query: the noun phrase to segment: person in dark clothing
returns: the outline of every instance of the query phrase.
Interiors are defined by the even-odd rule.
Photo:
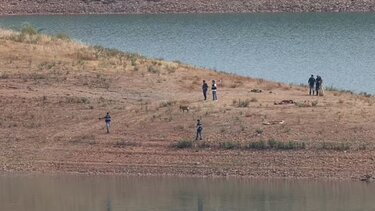
[[[208,99],[207,98],[208,85],[205,81],[204,79],[203,81],[202,90],[203,92],[204,100]]]
[[[211,88],[213,97],[213,101],[217,100],[217,86],[215,80],[212,80],[212,87]]]
[[[316,79],[315,90],[316,88],[316,95],[318,96],[320,92],[322,85],[323,81],[321,77],[318,75]]]
[[[98,118],[100,119],[98,120],[104,119],[105,120],[107,133],[109,133],[109,129],[111,125],[111,117],[108,111],[105,117]]]
[[[197,128],[196,135],[196,139],[197,141],[199,136],[200,140],[202,140],[202,135],[203,127],[199,119],[197,121],[196,130]]]
[[[312,74],[308,81],[309,87],[309,95],[313,95],[315,94],[314,92],[314,88],[316,80]]]

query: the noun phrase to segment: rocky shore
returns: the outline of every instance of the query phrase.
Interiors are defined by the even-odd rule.
[[[0,15],[31,15],[54,14],[154,14],[177,13],[241,13],[264,12],[370,12],[375,11],[375,0],[235,0],[231,1],[223,0],[134,0],[68,0],[64,1],[56,0],[5,0],[0,3]]]

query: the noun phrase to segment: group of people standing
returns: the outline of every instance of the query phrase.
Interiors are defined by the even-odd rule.
[[[309,95],[317,95],[317,96],[322,94],[322,85],[323,81],[321,77],[322,76],[317,75],[316,79],[312,74],[308,81],[309,86],[310,90],[309,91]],[[196,128],[196,140],[200,139],[201,140],[202,140],[202,136],[203,126],[200,120],[198,118]],[[217,85],[215,80],[212,80],[211,90],[212,92],[212,97],[213,101],[217,101]],[[109,131],[111,124],[111,117],[109,113],[108,111],[105,117],[101,117],[98,119],[104,119],[106,123],[107,134]],[[207,95],[209,87],[205,80],[203,80],[202,88],[204,99],[205,100],[207,100]]]
[[[323,94],[322,91],[322,87],[323,81],[321,77],[322,76],[317,75],[316,79],[312,74],[308,81],[309,87],[309,95],[314,95],[318,96]]]
[[[203,126],[200,120],[198,118],[196,128],[196,140],[202,140],[202,136]],[[212,80],[211,90],[212,92],[212,97],[213,101],[217,101],[217,85],[215,80]],[[204,100],[207,100],[207,95],[209,87],[206,81],[204,79],[203,81],[202,88]]]
[[[214,80],[212,80],[212,84],[211,86],[213,101],[219,100],[217,98],[217,88],[216,81]],[[209,86],[208,85],[204,79],[203,81],[202,90],[203,92],[204,100],[207,100],[207,94]]]

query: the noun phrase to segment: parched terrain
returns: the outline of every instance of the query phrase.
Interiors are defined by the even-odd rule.
[[[210,176],[234,176],[276,178],[310,178],[357,179],[366,174],[371,175],[375,173],[375,123],[374,98],[341,91],[326,91],[324,96],[309,96],[305,87],[288,85],[195,68],[180,63],[148,59],[141,56],[98,47],[90,47],[74,43],[64,36],[49,37],[40,35],[30,29],[20,33],[2,30],[0,38],[0,105],[2,111],[0,115],[0,172],[45,173],[73,173],[96,174]],[[218,101],[203,101],[201,83],[203,79],[210,81],[214,79],[218,81]],[[195,141],[195,125],[198,118],[202,120],[204,128],[203,141]],[[113,120],[110,134],[106,134],[104,120],[99,120],[107,111],[111,113]],[[182,105],[190,108],[189,112],[183,112],[178,108]]]
[[[234,0],[230,1],[226,0],[63,0],[3,0],[0,4],[0,15],[21,15],[44,14],[154,14],[177,13],[239,13],[262,12],[369,12],[375,10],[375,1],[370,0],[276,0]]]

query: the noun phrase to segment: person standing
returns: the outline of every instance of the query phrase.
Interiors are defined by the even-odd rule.
[[[208,85],[204,79],[203,81],[202,90],[203,92],[204,100],[207,100],[207,97]]]
[[[212,84],[211,88],[213,97],[213,101],[217,100],[217,86],[215,80],[212,80]]]
[[[198,118],[196,128],[196,140],[198,140],[198,136],[201,141],[202,139],[202,134],[203,128],[202,124]]]
[[[317,96],[319,96],[320,91],[322,87],[323,82],[322,77],[321,78],[318,74],[316,77],[315,84],[316,97]]]
[[[308,81],[309,87],[309,95],[313,95],[315,94],[314,92],[314,88],[316,80],[312,74]]]
[[[109,128],[110,130],[111,122],[111,117],[108,111],[105,117],[98,118],[100,119],[98,120],[104,119],[105,120],[107,133],[110,133]]]

